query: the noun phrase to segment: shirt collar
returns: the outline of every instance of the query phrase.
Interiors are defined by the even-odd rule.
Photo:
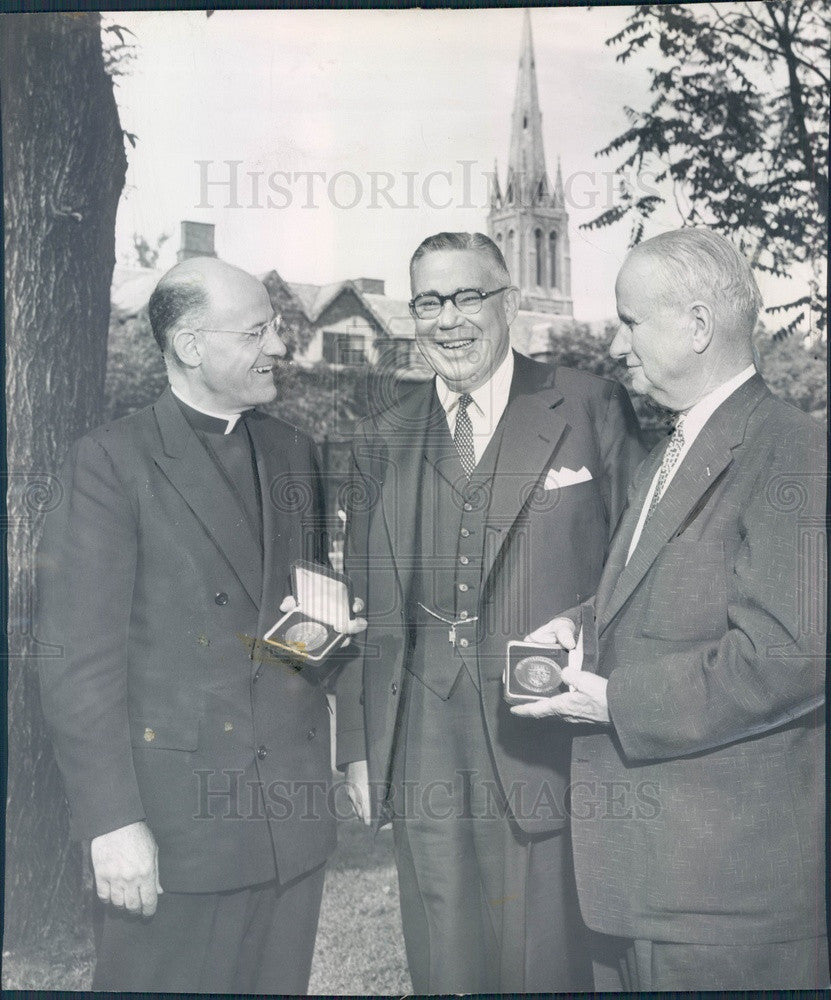
[[[181,393],[171,386],[171,391],[182,406],[188,421],[194,429],[214,433],[230,434],[234,430],[243,413],[228,414],[213,412],[196,405],[184,397]]]
[[[470,392],[473,402],[482,415],[489,418],[491,427],[495,426],[507,406],[514,369],[513,351],[509,349],[506,356],[488,380],[476,389]],[[450,414],[458,406],[459,398],[463,394],[450,389],[441,377],[436,376],[436,389],[439,400],[446,413]]]
[[[695,404],[684,416],[684,433],[685,439],[689,440],[701,430],[709,418],[723,402],[756,373],[756,367],[752,364],[710,392]]]

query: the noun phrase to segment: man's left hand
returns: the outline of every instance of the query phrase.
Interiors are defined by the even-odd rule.
[[[607,680],[595,674],[584,672],[575,667],[567,667],[562,672],[563,682],[569,685],[570,690],[565,693],[534,702],[513,706],[510,710],[514,715],[534,718],[557,717],[569,722],[605,724],[610,722],[610,718],[606,696]]]
[[[357,617],[364,608],[364,603],[359,597],[353,600],[352,613],[357,616],[344,622],[344,628],[340,630],[345,637],[341,645],[344,646],[348,645],[350,641],[350,637],[363,631],[367,628],[367,620],[362,617]],[[299,608],[299,605],[293,595],[287,595],[280,604],[280,611],[284,613],[288,613]]]

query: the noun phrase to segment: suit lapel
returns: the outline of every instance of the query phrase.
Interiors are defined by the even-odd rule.
[[[407,601],[414,565],[421,487],[428,438],[441,437],[442,420],[446,431],[446,417],[431,381],[410,393],[395,410],[395,427],[383,433],[388,449],[386,468],[382,470],[383,480],[381,495],[384,518],[403,599]]]
[[[660,462],[650,464],[652,473],[638,491],[639,505],[633,505],[634,526],[626,517],[627,524],[621,523],[620,537],[621,549],[615,545],[615,561],[622,566],[604,608],[599,598],[597,608],[600,631],[608,625],[642,580],[663,548],[684,523],[687,517],[715,480],[723,473],[733,460],[732,450],[742,442],[750,414],[767,390],[760,376],[755,376],[739,388],[708,420],[675,474],[654,512],[646,524],[631,558],[627,564],[621,565],[621,551],[624,560],[651,481]],[[603,576],[615,581],[613,565],[609,565]]]
[[[660,465],[668,443],[668,439],[656,446],[642,464],[637,479],[630,488],[628,504],[621,516],[611,541],[604,569],[596,594],[596,609],[605,608],[626,564],[626,558],[639,518],[653,479]]]
[[[549,466],[554,452],[567,426],[566,420],[556,409],[563,399],[562,394],[551,385],[529,384],[529,370],[520,356],[515,355],[515,369],[510,400],[504,418],[504,428],[494,475],[487,524],[493,531],[483,554],[482,581],[486,581],[520,511],[532,497],[534,488]]]
[[[290,591],[289,566],[284,557],[285,552],[302,550],[304,544],[290,546],[285,543],[292,530],[299,535],[302,530],[302,513],[308,510],[310,518],[314,513],[316,484],[310,473],[292,469],[286,452],[275,435],[273,421],[269,425],[256,411],[249,416],[247,423],[253,442],[259,480],[263,518],[262,589],[260,629],[260,636],[273,625],[279,615],[279,604]],[[294,490],[299,497],[301,510],[292,502]],[[285,497],[286,503],[280,504],[281,495]],[[314,524],[315,529],[322,530],[322,525]],[[286,489],[280,489],[281,484],[285,484]]]
[[[262,558],[258,542],[249,530],[239,530],[240,511],[238,501],[217,470],[210,456],[186,420],[169,388],[153,407],[162,438],[163,453],[156,457],[156,463],[187,504],[231,567],[254,604],[259,607],[261,598]]]

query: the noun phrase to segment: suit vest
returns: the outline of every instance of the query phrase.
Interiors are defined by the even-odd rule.
[[[502,432],[501,421],[468,482],[446,424],[427,439],[419,500],[418,537],[415,548],[418,558],[414,571],[408,616],[412,631],[412,646],[407,667],[440,698],[448,699],[462,670],[466,669],[475,685],[479,687],[478,669],[476,660],[478,613],[481,588],[485,529]]]

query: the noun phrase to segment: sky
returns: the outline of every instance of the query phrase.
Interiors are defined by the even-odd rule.
[[[421,239],[440,230],[486,230],[488,183],[496,162],[504,184],[522,29],[521,8],[492,10],[218,11],[208,19],[203,12],[119,12],[106,18],[133,31],[136,51],[128,73],[117,80],[116,93],[123,128],[136,136],[117,222],[117,259],[127,261],[135,232],[152,242],[162,233],[170,233],[159,266],[174,264],[181,219],[215,223],[218,256],[258,274],[274,268],[288,281],[322,283],[363,276],[385,279],[388,296],[409,298],[407,262]],[[625,107],[647,104],[649,56],[621,65],[604,41],[624,25],[629,7],[534,8],[532,22],[547,168],[553,178],[559,156],[566,186],[575,317],[595,321],[615,315],[614,278],[627,249],[628,222],[591,233],[578,228],[610,205],[610,177],[618,156],[598,158],[594,154],[625,127]],[[652,223],[656,232],[679,224],[669,206]]]

